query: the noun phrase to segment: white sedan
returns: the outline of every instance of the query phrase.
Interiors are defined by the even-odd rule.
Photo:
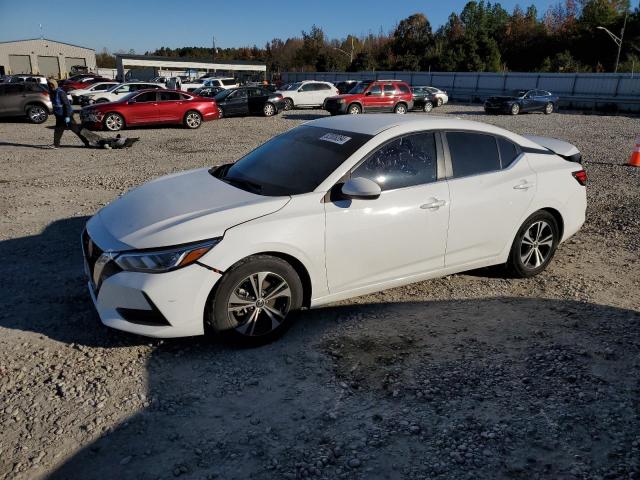
[[[120,84],[120,82],[114,82],[101,82],[95,83],[91,85],[84,89],[77,89],[69,91],[67,95],[69,101],[73,104],[79,103],[79,98],[83,95],[87,95],[93,93],[105,92],[111,89]]]
[[[379,115],[332,117],[312,121],[273,138],[233,164],[165,176],[138,187],[99,211],[87,224],[82,240],[90,291],[103,324],[111,327],[153,337],[195,336],[209,331],[249,342],[267,342],[282,333],[291,321],[291,312],[436,277],[503,263],[516,277],[530,277],[546,269],[559,244],[577,232],[586,218],[586,177],[577,148],[563,141],[540,137],[527,138],[491,125],[441,117]]]

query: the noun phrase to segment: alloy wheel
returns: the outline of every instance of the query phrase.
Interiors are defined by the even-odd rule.
[[[423,111],[427,113],[432,111],[433,110],[433,106],[432,102],[428,101],[430,102],[426,102],[423,108]]]
[[[545,113],[547,114],[551,114],[553,111],[553,105],[552,103],[548,103],[545,107]]]
[[[186,119],[187,126],[192,129],[197,128],[200,126],[202,120],[200,114],[199,114],[195,112],[191,112],[187,114]]]
[[[287,111],[292,109],[293,107],[293,101],[290,99],[288,98],[284,100],[284,109],[287,110]]]
[[[353,115],[362,113],[361,112],[360,108],[358,105],[354,104],[355,105],[351,105],[348,110],[348,113]]]
[[[538,220],[526,229],[521,239],[520,256],[521,261],[524,266],[529,269],[537,269],[548,260],[553,250],[554,240],[553,230],[550,224],[543,220]]]
[[[256,272],[239,282],[230,295],[227,305],[227,313],[231,322],[238,325],[234,331],[244,336],[254,337],[267,334],[275,330],[285,319],[291,306],[292,293],[290,287],[283,277],[273,272]]]
[[[34,123],[41,123],[45,121],[47,116],[47,113],[43,107],[38,106],[34,106],[29,109],[29,116],[30,120]]]
[[[407,109],[405,105],[403,104],[398,104],[395,108],[395,113],[398,114],[405,114],[407,111]]]
[[[123,128],[123,120],[121,116],[116,114],[110,114],[106,117],[105,122],[106,128],[111,131],[117,131]]]
[[[518,104],[513,104],[511,108],[511,114],[514,115],[518,115],[520,110],[520,108]]]

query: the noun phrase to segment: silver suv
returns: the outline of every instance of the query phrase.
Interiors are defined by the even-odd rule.
[[[44,87],[34,82],[22,82],[20,83],[0,83],[0,117],[25,117],[33,123],[40,124],[45,122],[52,111],[52,104],[49,95],[48,90]]]

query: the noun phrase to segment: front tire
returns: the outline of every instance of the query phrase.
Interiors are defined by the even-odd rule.
[[[395,106],[394,111],[394,113],[399,114],[406,114],[407,112],[407,106],[403,103],[399,103]]]
[[[437,106],[439,107],[443,105],[443,103],[444,103],[442,98],[437,98]]]
[[[105,129],[109,131],[118,131],[123,129],[125,125],[124,118],[119,113],[112,112],[105,115],[103,122]]]
[[[208,308],[207,325],[231,342],[252,346],[268,343],[282,335],[291,326],[291,314],[302,306],[303,292],[302,284],[296,270],[287,262],[282,259],[266,255],[256,255],[247,258],[237,264],[225,273],[216,289]]]
[[[287,111],[292,110],[294,106],[293,100],[290,98],[285,98],[284,101],[284,110]]]
[[[545,270],[554,255],[560,240],[558,224],[552,214],[546,211],[538,211],[527,218],[517,233],[513,243],[507,264],[508,270],[517,278],[528,278],[536,275]]]
[[[350,106],[349,104],[348,110],[347,110],[349,114],[354,115],[361,114],[362,112],[362,108],[357,104],[351,104]]]
[[[271,103],[266,103],[263,108],[263,113],[265,117],[270,117],[276,114],[276,110],[275,106]]]
[[[26,113],[27,117],[31,123],[38,124],[42,124],[47,120],[49,115],[47,110],[44,106],[40,105],[32,105],[27,108]]]
[[[554,107],[553,103],[550,102],[545,106],[544,113],[547,114],[547,115],[553,113],[554,109]]]
[[[513,104],[511,107],[510,111],[511,115],[518,115],[520,112],[520,106],[517,104]]]
[[[192,110],[193,111],[188,111],[185,115],[183,122],[184,126],[189,129],[196,129],[200,127],[202,123],[202,115],[198,111]]]

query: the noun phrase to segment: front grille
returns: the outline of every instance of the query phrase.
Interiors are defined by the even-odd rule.
[[[97,283],[94,277],[94,273],[96,268],[96,264],[104,252],[90,237],[86,229],[82,233],[82,242],[83,252],[87,268],[87,272],[91,284],[95,294],[97,294],[103,281],[113,275],[122,271],[122,269],[113,260],[109,260],[102,268]]]

